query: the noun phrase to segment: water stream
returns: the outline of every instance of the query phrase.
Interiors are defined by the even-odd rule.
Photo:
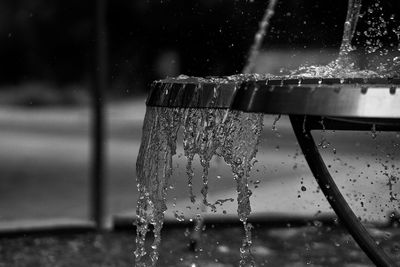
[[[242,72],[245,73],[250,73],[254,72],[255,62],[259,55],[261,46],[266,35],[270,24],[270,21],[274,14],[277,1],[278,0],[270,0],[267,8],[261,21],[260,20],[259,28],[254,38],[254,42],[250,49],[247,63]]]
[[[340,66],[351,64],[351,62],[349,62],[348,55],[353,49],[352,45],[352,41],[356,28],[360,13],[361,7],[361,0],[348,0],[348,9],[345,23],[344,24],[344,28],[341,46],[340,47],[338,59],[336,61]]]
[[[187,158],[187,172],[190,198],[192,202],[196,201],[192,189],[192,181],[194,173],[191,166],[195,155],[199,155],[203,171],[202,203],[214,210],[217,203],[212,204],[207,201],[208,185],[208,170],[212,157],[216,155],[221,156],[231,168],[237,185],[238,215],[244,226],[245,234],[241,250],[241,266],[253,265],[250,249],[251,245],[251,225],[246,222],[251,210],[250,201],[251,191],[248,186],[248,180],[253,160],[256,154],[262,127],[263,118],[262,114],[248,114],[237,111],[230,111],[226,109],[187,109],[148,107],[146,113],[142,140],[137,163],[137,167],[139,198],[137,210],[137,248],[135,252],[136,266],[154,266],[158,259],[158,249],[160,242],[160,232],[162,228],[164,215],[166,208],[166,197],[169,184],[169,179],[172,173],[172,157],[176,152],[176,143],[178,128],[183,127],[184,136],[183,141],[184,152]],[[146,252],[145,245],[146,235],[151,224],[154,228],[154,239],[150,252]]]
[[[143,131],[143,136],[136,165],[137,173],[137,182],[139,197],[137,207],[137,231],[135,256],[136,266],[154,266],[158,259],[158,247],[161,241],[161,230],[163,225],[164,213],[167,209],[166,202],[167,189],[172,171],[172,157],[176,152],[176,144],[177,132],[180,125],[180,115],[179,110],[175,109],[149,108],[145,116]],[[154,239],[148,261],[143,259],[147,254],[145,246],[146,235],[151,224],[154,229]]]

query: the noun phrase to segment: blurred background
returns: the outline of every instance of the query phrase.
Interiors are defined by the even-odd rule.
[[[0,6],[0,224],[16,224],[22,221],[61,218],[86,219],[89,213],[90,159],[91,96],[96,68],[96,1],[60,0],[2,0]],[[104,32],[107,32],[107,66],[104,102],[106,160],[103,172],[106,178],[105,200],[107,217],[136,209],[135,163],[140,141],[145,108],[145,97],[153,80],[181,74],[200,76],[214,76],[238,74],[242,71],[249,50],[268,2],[259,0],[115,0],[107,2]],[[326,64],[336,58],[340,44],[348,1],[311,1],[287,0],[278,2],[268,35],[257,63],[257,72],[278,74],[287,69],[294,69],[303,64]],[[257,210],[290,213],[298,210],[314,214],[323,211],[330,212],[301,157],[288,121],[284,117],[279,124],[280,138],[269,131],[272,119],[266,118],[265,145],[261,148],[257,179],[255,192],[264,200]],[[383,165],[375,156],[384,144],[392,148],[391,138],[398,138],[395,134],[389,138],[383,137],[372,140],[369,134],[355,140],[351,136],[337,137],[337,150],[347,160],[363,157],[362,165],[342,163],[335,155],[328,156],[344,174],[343,186],[347,189],[347,194],[366,218],[372,217],[358,201],[363,194],[355,190],[367,184],[362,180],[349,182],[349,176],[356,168],[375,163],[377,167],[371,171],[371,177],[379,177],[381,169],[390,166],[391,174],[378,182],[380,190],[386,194],[387,177],[398,174],[398,167],[387,163]],[[229,170],[215,172],[222,172],[227,179],[215,186],[215,198],[235,192]],[[392,198],[390,208],[385,199],[379,204],[374,203],[375,219],[398,207]],[[385,11],[399,15],[399,1],[384,1]],[[188,200],[186,190],[176,190],[173,201]],[[364,151],[361,156],[354,152],[366,139],[372,142]],[[183,162],[180,166],[180,189],[186,183],[182,166]],[[277,187],[285,193],[285,202],[277,191]],[[313,190],[303,190],[304,183]],[[273,160],[267,153],[274,151]],[[361,22],[359,31],[366,27]],[[366,190],[374,193],[375,187]],[[364,42],[360,36],[356,42]]]

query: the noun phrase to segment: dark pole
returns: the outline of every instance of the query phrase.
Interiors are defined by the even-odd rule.
[[[377,244],[348,205],[330,174],[324,162],[312,137],[310,128],[305,123],[303,115],[291,115],[290,120],[295,134],[302,151],[311,171],[325,196],[341,222],[346,228],[358,244],[376,266],[383,267],[393,267],[397,265],[394,262]]]
[[[95,51],[94,74],[94,82],[92,88],[92,107],[91,146],[91,185],[90,213],[91,218],[95,223],[98,230],[102,229],[104,226],[104,210],[105,196],[104,191],[105,187],[104,170],[104,153],[105,141],[104,130],[105,126],[104,109],[105,100],[104,93],[107,87],[107,41],[106,20],[107,0],[95,0],[96,11],[95,18]]]

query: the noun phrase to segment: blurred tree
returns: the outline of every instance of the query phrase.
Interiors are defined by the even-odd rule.
[[[244,1],[220,0],[110,0],[108,12],[109,43],[111,87],[114,92],[123,95],[145,90],[152,80],[179,73],[198,76],[235,74],[241,71],[260,20],[268,3],[264,0]],[[33,80],[46,80],[62,85],[70,83],[84,83],[89,81],[90,75],[92,52],[94,48],[92,17],[94,13],[94,8],[89,1],[71,0],[67,1],[55,0],[2,0],[0,4],[0,72],[0,84],[21,82]],[[277,9],[264,45],[264,49],[290,49],[337,48],[340,44],[348,0],[325,1],[287,0],[278,2]],[[394,13],[399,13],[399,1],[388,1]]]
[[[53,0],[38,0],[34,1],[24,0],[18,1],[2,0],[3,5],[1,17],[6,18],[8,27],[0,27],[0,53],[2,60],[0,71],[5,74],[1,79],[1,83],[15,83],[26,80],[51,80],[56,82],[75,81],[82,79],[85,74],[82,68],[88,60],[89,52],[92,46],[89,33],[92,29],[90,18],[92,11],[89,3],[73,0],[69,1]]]

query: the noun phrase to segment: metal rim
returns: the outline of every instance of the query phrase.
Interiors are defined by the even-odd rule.
[[[350,118],[400,118],[400,78],[348,78],[344,79],[334,78],[310,78],[288,79],[266,79],[246,78],[235,80],[228,77],[220,77],[198,78],[190,77],[183,79],[176,79],[172,78],[154,82],[147,101],[148,106],[183,108],[226,108],[237,110],[270,114],[311,115]]]

